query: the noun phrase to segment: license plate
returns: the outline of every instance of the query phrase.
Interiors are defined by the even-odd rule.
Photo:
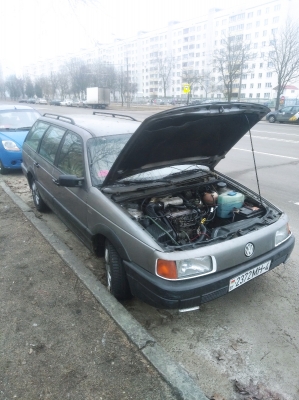
[[[229,292],[233,290],[254,278],[268,271],[270,267],[271,261],[268,261],[264,263],[248,271],[247,271],[240,275],[231,279],[230,281],[229,288]]]

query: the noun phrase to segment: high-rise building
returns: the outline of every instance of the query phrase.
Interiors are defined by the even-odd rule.
[[[213,54],[222,47],[225,38],[234,38],[250,45],[252,58],[244,63],[240,77],[233,85],[234,97],[250,99],[270,99],[277,96],[274,89],[277,85],[277,77],[267,56],[271,48],[271,42],[274,34],[278,33],[280,29],[285,29],[288,19],[294,9],[298,8],[298,0],[273,0],[264,2],[257,6],[242,6],[230,10],[211,9],[208,14],[188,21],[182,22],[170,21],[168,26],[151,32],[140,32],[134,37],[123,40],[115,40],[113,44],[101,45],[76,55],[90,62],[94,59],[98,58],[123,70],[129,80],[137,84],[138,90],[136,96],[141,97],[165,96],[176,98],[182,96],[182,86],[184,82],[182,71],[196,71],[200,76],[205,77],[206,85],[198,83],[193,85],[192,96],[200,98],[224,98],[222,80],[213,63]],[[57,60],[52,60],[33,66],[27,66],[24,70],[25,74],[37,76],[59,68],[66,60],[66,56]]]

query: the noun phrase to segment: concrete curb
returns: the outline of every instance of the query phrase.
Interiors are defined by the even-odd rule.
[[[172,388],[178,399],[191,400],[209,400],[184,368],[172,360],[171,358],[155,340],[107,290],[96,278],[73,253],[48,227],[44,222],[37,218],[30,207],[6,185],[4,181],[0,179],[0,185],[6,193],[22,211],[26,217],[42,235],[59,255],[62,259],[72,270],[80,280],[93,295],[105,310],[122,330],[133,344],[139,349],[146,358]]]

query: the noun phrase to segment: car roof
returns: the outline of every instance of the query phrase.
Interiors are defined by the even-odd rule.
[[[11,111],[22,110],[26,110],[30,111],[32,110],[36,111],[36,110],[29,106],[19,105],[0,105],[0,111]]]
[[[75,131],[78,128],[82,128],[89,132],[94,136],[103,136],[130,133],[134,133],[141,123],[130,116],[112,113],[95,112],[92,114],[80,114],[62,115],[45,113],[39,120],[45,120],[52,123],[57,123],[62,126]]]

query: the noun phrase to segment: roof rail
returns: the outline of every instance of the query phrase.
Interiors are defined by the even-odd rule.
[[[75,125],[75,122],[72,118],[56,114],[46,113],[44,113],[43,116],[45,117],[49,117],[51,118],[60,120],[71,123],[71,124]]]
[[[113,113],[101,112],[96,111],[92,113],[94,114],[92,115],[101,115],[112,116],[113,118],[118,117],[128,119],[135,121],[137,121],[136,119],[130,116],[126,115]]]

